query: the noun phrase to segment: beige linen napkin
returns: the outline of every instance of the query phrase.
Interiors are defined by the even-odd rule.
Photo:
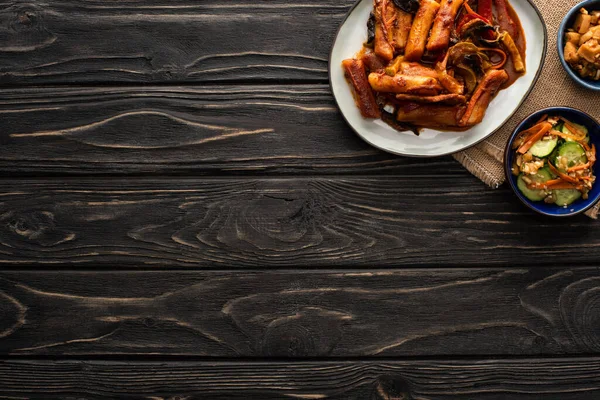
[[[498,188],[505,180],[503,165],[503,158],[504,148],[510,134],[516,125],[531,113],[545,107],[554,106],[570,106],[586,112],[596,119],[600,118],[600,93],[585,89],[574,83],[564,70],[560,62],[556,48],[557,32],[562,19],[569,10],[580,1],[574,0],[533,0],[540,11],[546,23],[548,34],[548,45],[546,57],[542,72],[533,90],[514,115],[499,131],[479,144],[471,148],[453,155],[465,168],[492,188]],[[585,213],[596,220],[600,208],[600,203]],[[544,39],[540,37],[531,38],[527,42]]]

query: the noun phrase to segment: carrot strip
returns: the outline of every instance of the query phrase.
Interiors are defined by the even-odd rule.
[[[549,185],[551,185],[558,184],[563,182],[563,180],[559,178],[555,179],[549,180],[548,181],[541,183],[535,183],[535,185],[539,185],[545,187]]]
[[[499,49],[495,48],[478,48],[479,51],[485,51],[497,53],[501,55],[502,56],[502,60],[500,63],[492,65],[492,67],[490,68],[497,69],[502,68],[505,64],[507,61],[507,56],[505,52]]]
[[[548,118],[548,114],[544,114],[537,122],[536,124],[538,124],[544,121]]]
[[[559,131],[553,130],[550,132],[554,135],[567,139],[569,139],[577,141],[579,140],[579,138],[573,135],[570,135]]]
[[[586,151],[587,156],[588,154],[588,159],[589,167],[591,168],[595,163],[597,159],[596,156],[596,148],[594,144],[593,143],[591,147],[584,141],[580,141],[582,142],[579,142],[584,148]]]
[[[540,122],[525,130],[520,132],[519,136],[520,136],[525,139],[526,137],[527,136],[538,131],[542,126],[542,122]]]
[[[580,186],[575,186],[568,182],[566,182],[561,179],[556,179],[554,180],[550,180],[546,182],[540,183],[533,183],[527,186],[531,189],[546,189],[550,190],[555,189],[575,189],[579,190]]]
[[[542,125],[543,124],[542,128],[536,133],[532,135],[531,136],[517,151],[518,152],[522,154],[523,154],[529,150],[533,144],[543,137],[547,132],[549,132],[553,125],[547,122],[543,122]]]
[[[525,130],[520,132],[513,143],[512,148],[515,149],[519,147],[529,139],[531,135],[532,134],[538,131],[541,127],[541,122],[540,122]]]
[[[562,182],[564,183],[558,183],[547,187],[547,189],[553,190],[553,189],[557,190],[562,189],[574,189],[579,190],[582,188],[579,186],[575,186],[567,182]]]
[[[530,189],[546,189],[550,186],[565,183],[562,179],[557,179],[549,180],[545,182],[533,182],[527,185]]]
[[[586,151],[591,152],[592,149],[591,148],[585,141],[580,141],[579,144],[582,145],[582,146]]]
[[[564,121],[564,123],[567,128],[567,129],[583,139],[585,138],[586,134],[578,128],[575,126],[568,120],[564,118],[560,118]]]
[[[578,165],[567,169],[567,172],[571,172],[575,171],[582,170],[586,169],[590,167],[590,163],[589,162],[587,163]]]
[[[557,175],[564,180],[571,183],[577,183],[577,179],[570,176],[560,171],[550,162],[548,164],[550,169],[553,173]]]

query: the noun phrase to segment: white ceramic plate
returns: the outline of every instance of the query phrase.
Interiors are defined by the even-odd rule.
[[[368,143],[387,152],[401,155],[419,157],[434,157],[453,153],[474,145],[494,133],[510,118],[530,92],[538,77],[543,65],[547,44],[547,34],[545,24],[537,8],[528,0],[509,0],[518,15],[526,37],[526,62],[527,72],[508,88],[500,91],[491,103],[482,122],[470,129],[462,132],[441,131],[433,129],[422,129],[419,137],[410,132],[398,132],[382,121],[363,118],[354,102],[350,88],[344,77],[341,63],[344,59],[351,58],[362,48],[362,44],[367,40],[366,24],[372,8],[372,0],[358,0],[346,17],[339,29],[332,48],[329,61],[329,72],[330,84],[337,103],[344,117],[355,132]]]

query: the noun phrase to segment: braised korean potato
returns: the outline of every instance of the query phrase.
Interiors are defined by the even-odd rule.
[[[381,115],[380,111],[376,103],[375,97],[368,83],[364,63],[360,60],[353,60],[344,60],[343,65],[344,66],[346,79],[351,82],[355,96],[356,101],[359,106],[362,115],[366,118],[379,118]]]
[[[466,110],[458,124],[461,126],[470,126],[481,122],[491,100],[504,82],[508,79],[508,76],[504,70],[489,70],[486,74],[482,81],[478,85],[473,95],[470,99]]]
[[[380,118],[395,129],[417,132],[419,128],[428,127],[458,131],[465,130],[481,122],[497,93],[509,86],[526,72],[525,39],[517,14],[506,0],[373,0],[373,9],[367,25],[368,38],[361,51],[351,59],[344,60],[342,66],[361,114],[366,118]],[[595,40],[596,30],[581,33],[572,31],[568,38],[569,45],[574,47],[573,54],[580,59],[589,58],[597,49],[588,41]],[[591,25],[600,18],[589,13]]]
[[[389,61],[393,58],[394,50],[392,46],[389,41],[388,32],[384,23],[385,22],[383,13],[376,13],[375,34],[375,45],[374,43],[375,54],[383,60]]]
[[[446,94],[430,96],[424,96],[405,94],[397,94],[395,99],[405,102],[412,102],[422,104],[434,104],[434,103],[455,105],[458,104],[462,104],[466,102],[465,96],[456,94]]]
[[[374,90],[378,92],[389,93],[415,93],[425,95],[437,95],[442,89],[437,79],[425,76],[417,76],[397,74],[393,76],[390,76],[384,73],[370,73],[368,79],[369,83]]]
[[[581,8],[573,26],[566,32],[565,37],[564,56],[565,60],[581,77],[596,80],[600,80],[600,11],[596,11],[588,12],[585,8]]]
[[[415,104],[402,107],[399,109],[397,116],[398,121],[416,124],[424,120],[428,120],[428,126],[438,128],[449,128],[457,125],[457,122],[462,111],[462,107],[459,105],[452,106],[436,105],[437,104],[427,105]]]
[[[405,12],[401,10],[398,10],[397,17],[395,21],[394,30],[395,31],[394,40],[395,40],[394,45],[397,51],[404,51],[407,44],[413,18],[412,14]]]
[[[399,72],[406,75],[425,76],[433,78],[438,79],[438,73],[432,68],[428,67],[416,62],[410,62],[402,61],[399,66]]]
[[[405,51],[405,58],[410,61],[420,60],[424,54],[427,38],[435,16],[441,6],[434,0],[421,0],[421,4],[417,12],[410,31],[407,45]]]
[[[448,47],[450,41],[451,29],[457,14],[464,0],[442,0],[439,10],[435,18],[428,42],[426,47],[428,52],[435,52],[443,50]]]

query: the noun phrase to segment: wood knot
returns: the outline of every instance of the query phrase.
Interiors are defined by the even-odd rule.
[[[263,344],[263,351],[270,356],[323,356],[331,354],[341,339],[344,324],[352,318],[351,314],[317,307],[305,307],[293,314],[277,318],[269,323],[264,335]]]
[[[25,26],[31,26],[35,21],[36,15],[33,13],[28,11],[23,13],[18,16],[18,22]]]
[[[158,80],[160,79],[169,81],[172,80],[182,79],[185,75],[183,70],[177,66],[167,66],[162,69],[159,69],[152,72],[152,78]]]
[[[600,351],[600,278],[596,277],[581,280],[571,284],[566,287],[560,296],[559,303],[562,320],[570,332],[572,338],[577,344],[582,352],[586,350],[593,352]]]
[[[330,232],[322,232],[321,228],[326,222],[318,201],[314,199],[302,188],[295,187],[285,191],[274,190],[268,186],[252,190],[261,191],[265,194],[245,194],[233,199],[212,206],[202,224],[210,229],[201,229],[201,233],[194,232],[194,236],[200,239],[204,243],[211,243],[215,238],[220,246],[225,245],[237,248],[242,248],[265,255],[276,255],[279,259],[284,253],[287,258],[295,256],[293,252],[307,253],[309,248],[319,248],[324,241],[323,236]]]
[[[0,226],[7,230],[9,234],[7,237],[12,237],[14,241],[21,242],[25,241],[29,243],[33,243],[45,247],[53,246],[71,240],[76,236],[72,233],[58,228],[54,220],[54,214],[48,211],[14,212],[11,211],[0,216]]]
[[[397,376],[386,375],[378,378],[375,382],[371,396],[371,400],[412,400],[413,398],[410,393],[410,385],[409,381],[401,377]]]
[[[23,52],[32,51],[46,46],[54,42],[56,38],[45,26],[43,15],[43,9],[37,4],[22,4],[12,6],[4,10],[0,11],[0,51],[9,52]]]
[[[315,344],[313,335],[308,328],[295,322],[292,322],[269,328],[265,334],[263,347],[267,355],[279,357],[296,357],[311,356],[315,354]]]
[[[35,6],[29,5],[25,6],[17,7],[13,10],[10,27],[15,31],[24,31],[28,30],[35,29],[40,26],[43,22],[38,11]]]
[[[17,234],[31,239],[53,225],[53,215],[48,212],[34,212],[27,215],[17,215],[8,222],[8,226]]]

